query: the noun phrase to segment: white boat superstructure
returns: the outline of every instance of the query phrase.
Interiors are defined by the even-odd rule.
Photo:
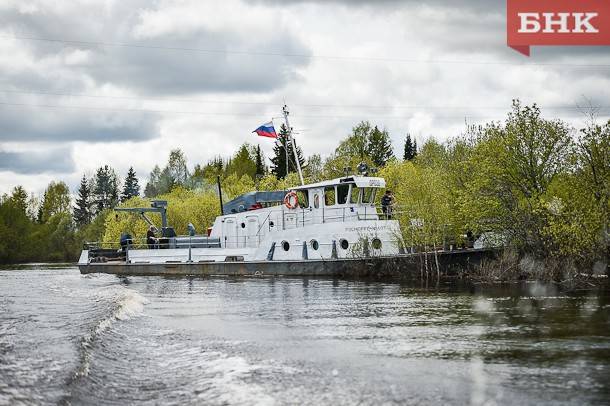
[[[167,239],[167,243],[154,247],[124,247],[125,255],[124,261],[129,264],[194,263],[215,262],[332,260],[337,259],[395,255],[403,252],[399,224],[378,211],[375,205],[377,193],[385,188],[385,180],[378,177],[350,176],[313,184],[298,186],[284,192],[254,192],[237,198],[225,205],[225,214],[217,217],[207,236],[171,237]],[[82,254],[79,263],[83,265],[95,260],[86,249]]]

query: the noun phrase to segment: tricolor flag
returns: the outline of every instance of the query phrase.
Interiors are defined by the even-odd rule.
[[[264,124],[259,127],[255,130],[253,132],[257,133],[258,136],[273,138],[277,139],[277,134],[275,130],[272,122],[271,122]]]

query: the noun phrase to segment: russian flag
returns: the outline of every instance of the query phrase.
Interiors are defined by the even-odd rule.
[[[264,124],[259,127],[255,130],[252,132],[257,133],[258,136],[273,138],[277,139],[278,137],[272,122],[268,123]]]

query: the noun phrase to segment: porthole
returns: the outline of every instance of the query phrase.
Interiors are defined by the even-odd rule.
[[[241,223],[241,228],[245,228],[246,226],[244,222]]]
[[[340,246],[343,250],[347,250],[349,247],[349,242],[345,239],[341,239],[340,242]]]
[[[290,245],[288,241],[283,241],[282,243],[282,247],[284,251],[289,251],[290,247]]]
[[[310,242],[310,244],[313,250],[318,250],[319,248],[319,244],[317,240],[313,239]]]
[[[381,249],[382,245],[382,241],[378,238],[374,238],[371,243],[374,250],[375,249]]]

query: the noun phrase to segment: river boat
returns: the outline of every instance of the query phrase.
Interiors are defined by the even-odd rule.
[[[404,243],[398,221],[375,205],[377,196],[385,190],[386,183],[383,178],[369,175],[367,165],[359,165],[357,174],[305,185],[299,168],[301,184],[284,191],[255,191],[238,197],[223,205],[219,182],[222,212],[203,236],[197,234],[191,224],[188,236],[177,236],[173,228],[167,224],[167,201],[153,200],[150,207],[114,209],[139,214],[152,225],[146,213],[159,213],[161,217],[161,237],[154,244],[136,243],[127,234],[122,237],[120,247],[107,247],[97,243],[85,245],[78,263],[81,273],[99,272],[128,275],[305,275],[320,276],[386,274],[401,274],[406,269],[417,270],[416,259],[422,257]],[[463,250],[450,253],[440,252],[440,263],[445,267],[457,263],[469,263],[477,259],[484,250]],[[439,253],[435,252],[435,260],[438,268]],[[288,125],[287,108],[283,111]]]

